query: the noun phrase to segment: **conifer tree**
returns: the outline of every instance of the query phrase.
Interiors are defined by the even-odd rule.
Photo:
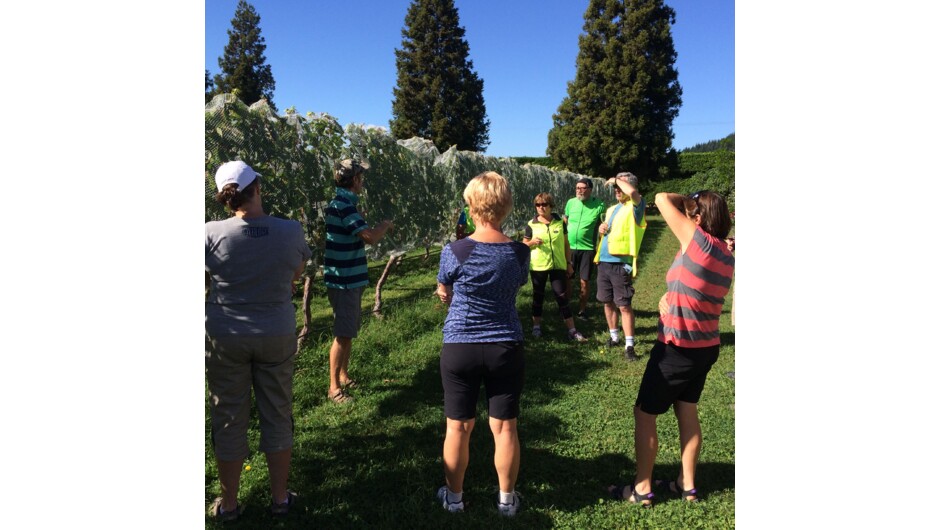
[[[464,38],[465,30],[459,25],[458,12],[452,0],[413,0],[406,15],[401,49],[396,49],[397,85],[393,90],[391,132],[396,138],[405,139],[416,136],[431,140],[441,152],[455,144],[459,150],[482,151],[489,143],[489,126],[483,96],[483,82],[473,70],[473,63],[469,58],[469,45]]]
[[[252,104],[263,98],[274,108],[273,95],[275,84],[270,65],[267,65],[264,53],[266,45],[260,29],[260,17],[252,5],[244,0],[240,0],[236,8],[235,16],[232,20],[232,29],[228,30],[229,41],[224,50],[224,55],[219,58],[219,66],[222,73],[215,76],[215,93],[227,93],[235,91],[239,99],[248,105]]]
[[[660,0],[591,0],[585,14],[584,33],[580,36],[575,80],[568,83],[568,93],[553,116],[553,126],[548,135],[548,153],[555,162],[574,171],[607,178],[620,171],[631,171],[643,180],[656,180],[667,176],[677,164],[677,155],[672,146],[672,123],[679,110],[682,92],[674,65],[676,56],[670,26],[675,23],[675,11]]]
[[[207,103],[211,100],[214,95],[214,84],[211,78],[210,78],[208,70],[206,68],[205,73],[205,103]]]

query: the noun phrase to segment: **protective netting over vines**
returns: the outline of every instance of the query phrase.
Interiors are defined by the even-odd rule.
[[[538,193],[547,192],[555,196],[556,212],[561,214],[566,200],[574,195],[575,180],[583,175],[528,164],[520,165],[508,158],[497,158],[451,148],[441,154],[429,140],[418,138],[396,141],[384,128],[351,124],[344,129],[331,115],[308,113],[304,118],[289,108],[284,116],[277,116],[264,100],[248,107],[231,94],[220,94],[205,106],[205,216],[207,221],[230,216],[215,200],[214,173],[223,162],[238,159],[246,162],[262,175],[264,207],[268,214],[302,222],[315,257],[307,274],[314,274],[324,246],[325,230],[323,210],[334,195],[333,163],[344,158],[359,158],[370,163],[359,207],[370,226],[384,219],[392,219],[396,227],[379,244],[369,248],[370,259],[378,259],[389,254],[448,242],[453,236],[457,215],[464,205],[462,193],[468,181],[484,171],[496,171],[509,180],[514,200],[513,210],[502,226],[509,237],[519,238],[527,220],[534,216],[533,199]],[[594,179],[594,195],[610,203],[614,198],[601,179]]]

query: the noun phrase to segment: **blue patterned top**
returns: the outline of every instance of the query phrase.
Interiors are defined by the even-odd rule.
[[[444,343],[475,343],[517,341],[523,341],[522,327],[515,306],[516,296],[520,287],[528,281],[530,250],[525,244],[515,241],[503,243],[480,243],[469,237],[446,245],[441,253],[440,265],[437,281],[442,284],[453,286],[453,296],[443,330]]]

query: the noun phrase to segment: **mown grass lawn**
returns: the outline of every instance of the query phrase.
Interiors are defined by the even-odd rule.
[[[591,322],[577,324],[591,342],[579,345],[568,342],[553,299],[547,295],[541,339],[530,338],[531,284],[522,289],[516,303],[526,331],[526,380],[519,426],[523,457],[517,489],[523,495],[524,509],[515,519],[500,519],[495,510],[496,475],[492,464],[493,446],[482,398],[471,444],[471,458],[465,484],[466,513],[448,514],[435,502],[434,493],[443,482],[441,453],[445,422],[438,363],[446,308],[433,296],[439,249],[424,261],[422,252],[411,253],[383,287],[383,320],[367,317],[359,338],[354,339],[350,373],[360,384],[354,404],[336,405],[326,399],[331,313],[321,281],[313,304],[314,336],[298,355],[294,386],[295,442],[290,487],[300,493],[301,501],[288,517],[277,521],[268,514],[269,493],[264,455],[254,451],[246,462],[239,499],[247,510],[231,528],[502,528],[731,528],[735,526],[734,332],[730,324],[730,298],[721,319],[722,354],[710,374],[699,407],[704,439],[697,480],[703,502],[692,505],[660,494],[653,510],[606,499],[606,485],[634,477],[632,408],[647,357],[656,336],[657,302],[665,289],[664,276],[679,245],[659,217],[650,217],[641,257],[634,301],[639,363],[626,363],[621,350],[604,348],[607,335],[601,307],[594,301],[589,307]],[[674,478],[679,470],[678,430],[671,411],[659,419],[660,449],[654,476]],[[205,504],[220,493],[206,425]],[[256,451],[258,440],[257,418],[253,416],[249,444]],[[385,264],[375,262],[369,269],[373,287]],[[364,312],[372,309],[374,291],[368,289],[363,301]],[[207,518],[207,528],[217,524]]]

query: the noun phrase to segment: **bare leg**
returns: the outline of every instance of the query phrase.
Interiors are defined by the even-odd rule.
[[[617,320],[619,315],[618,309],[616,307],[612,302],[608,302],[604,304],[604,309],[606,321],[607,321],[608,329],[616,329],[618,324]]]
[[[576,327],[574,323],[573,317],[563,319],[566,326],[566,330],[575,329]]]
[[[542,318],[541,316],[538,317],[534,316],[532,317],[533,325],[533,326],[537,326],[540,327],[540,326]]]
[[[657,416],[645,413],[637,405],[634,409],[635,425],[635,447],[637,472],[635,482],[635,490],[641,494],[649,493],[652,488],[652,472],[658,448],[658,440],[656,424]]]
[[[580,280],[580,293],[579,304],[580,312],[584,312],[586,310],[587,300],[589,292],[589,285],[588,281],[584,280]]]
[[[462,493],[464,477],[469,461],[469,448],[470,436],[475,423],[475,419],[465,420],[456,420],[447,418],[447,426],[443,450],[443,458],[446,484],[450,491],[454,493]]]
[[[680,437],[681,457],[682,467],[676,484],[682,490],[690,490],[695,488],[695,474],[702,443],[702,434],[697,412],[697,404],[680,401],[675,401],[674,406],[675,413],[677,418]]]
[[[619,309],[623,330],[625,336],[634,336],[634,323],[635,317],[631,306],[619,307]],[[616,328],[616,322],[615,322],[611,329]]]
[[[240,476],[244,459],[240,459],[235,461],[222,461],[217,459],[217,463],[222,497],[223,501],[221,506],[223,511],[230,512],[235,510],[237,506],[237,498],[239,487]]]
[[[503,420],[490,417],[489,422],[494,438],[495,449],[494,456],[494,462],[498,476],[500,490],[504,492],[513,492],[519,472],[521,452],[517,428],[517,419]]]
[[[347,337],[335,337],[330,352],[330,381],[329,394],[333,395],[340,390],[342,373],[346,371],[344,363],[348,364],[348,360],[351,347],[351,338]],[[348,374],[346,376],[348,380]]]
[[[292,452],[291,448],[286,450],[270,453],[266,453],[266,457],[269,474],[272,498],[274,502],[280,504],[286,501],[287,497],[287,485]]]

